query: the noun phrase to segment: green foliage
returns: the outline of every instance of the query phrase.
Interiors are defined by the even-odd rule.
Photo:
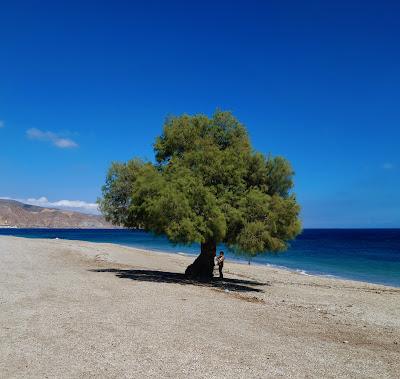
[[[287,241],[291,240],[300,232],[299,207],[291,190],[293,186],[293,171],[288,161],[281,157],[269,158],[252,150],[246,129],[231,113],[217,111],[211,119],[204,115],[172,117],[166,120],[162,135],[157,138],[154,147],[157,164],[153,164],[135,159],[125,163],[112,163],[103,190],[103,197],[99,200],[100,208],[107,220],[119,225],[140,228],[159,234],[165,234],[172,241],[177,243],[208,242],[206,241],[223,242],[240,253],[252,256],[267,251],[281,251],[287,247]]]

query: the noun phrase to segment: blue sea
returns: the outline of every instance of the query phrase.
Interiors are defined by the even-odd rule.
[[[322,275],[388,285],[400,287],[400,229],[305,229],[301,235],[291,243],[289,250],[283,253],[273,254],[264,254],[252,259],[251,263],[272,265],[300,272],[304,274]],[[166,238],[158,237],[142,231],[114,229],[106,230],[88,229],[0,229],[0,235],[8,235],[35,238],[63,239],[113,243],[122,245],[158,251],[198,255],[199,246],[195,244],[190,246],[172,245]],[[247,259],[238,257],[221,246],[227,253],[227,258],[238,260],[247,263]]]

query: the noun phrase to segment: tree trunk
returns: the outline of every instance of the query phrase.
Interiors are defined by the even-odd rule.
[[[216,241],[208,241],[201,244],[201,252],[200,254],[191,265],[188,266],[185,272],[185,276],[186,275],[193,278],[210,279],[213,277],[214,261],[216,254]]]

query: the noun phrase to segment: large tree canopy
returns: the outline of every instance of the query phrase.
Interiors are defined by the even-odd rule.
[[[165,235],[174,243],[201,243],[202,249],[199,257],[187,272],[192,275],[211,275],[216,244],[221,242],[241,253],[253,256],[260,253],[285,250],[288,242],[300,232],[299,209],[295,196],[291,191],[293,186],[293,171],[288,161],[281,157],[267,157],[252,149],[246,129],[231,113],[217,111],[211,119],[204,115],[172,117],[166,120],[163,131],[154,144],[156,164],[135,159],[125,163],[112,163],[102,190],[103,196],[99,201],[101,211],[109,222],[127,227],[143,229]]]

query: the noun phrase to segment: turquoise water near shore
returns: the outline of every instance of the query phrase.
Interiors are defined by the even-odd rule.
[[[255,263],[272,265],[298,271],[304,274],[323,275],[400,287],[400,229],[305,229],[301,235],[291,243],[290,248],[285,253],[261,255],[251,260]],[[108,229],[104,230],[94,229],[13,229],[0,229],[0,235],[20,236],[30,238],[55,238],[96,242],[105,242],[158,251],[196,255],[199,251],[199,246],[195,244],[189,246],[173,245],[164,237],[158,237],[146,232],[134,230]],[[222,245],[218,247],[227,251],[227,258],[247,262],[244,258],[238,257],[228,251]]]

